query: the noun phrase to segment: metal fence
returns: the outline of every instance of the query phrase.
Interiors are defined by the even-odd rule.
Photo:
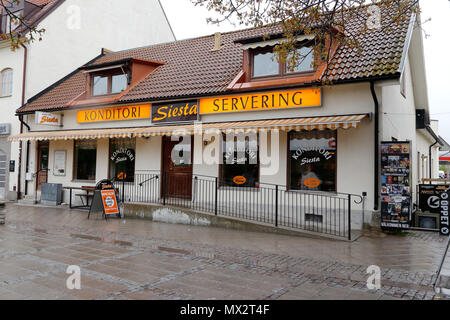
[[[285,186],[266,184],[260,184],[255,188],[228,186],[216,177],[155,172],[135,173],[134,182],[116,181],[116,187],[119,191],[122,202],[158,204],[184,208],[222,216],[268,224],[278,227],[283,227],[306,230],[351,239],[352,207],[363,203],[363,196],[339,193],[312,192],[288,190]]]

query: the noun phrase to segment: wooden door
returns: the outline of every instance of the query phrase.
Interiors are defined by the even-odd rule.
[[[166,197],[180,198],[187,199],[191,199],[192,195],[192,176],[193,168],[192,164],[193,136],[189,137],[184,137],[183,144],[178,141],[172,141],[172,137],[163,137],[162,150],[162,165],[163,179],[161,179],[162,183],[162,191]],[[175,154],[175,158],[171,157],[173,152]]]
[[[43,183],[47,183],[48,179],[48,174],[49,152],[49,143],[47,142],[40,142],[38,145],[38,163],[37,182],[36,180],[37,185],[37,189],[40,190],[42,186]]]

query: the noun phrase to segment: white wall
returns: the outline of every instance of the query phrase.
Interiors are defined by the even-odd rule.
[[[31,45],[28,73],[27,97],[31,97],[100,54],[102,48],[116,51],[165,42],[173,41],[174,37],[158,0],[129,0],[125,2],[121,0],[67,0],[48,16],[39,26],[46,29],[43,40]],[[80,12],[79,28],[76,23],[76,12]]]
[[[25,96],[27,100],[65,76],[77,68],[99,55],[102,48],[117,51],[164,42],[175,41],[172,31],[161,6],[158,0],[129,0],[125,2],[121,0],[67,0],[40,23],[39,27],[46,30],[42,41],[37,41],[28,45],[28,52]],[[24,59],[23,48],[12,53],[6,41],[0,43],[0,71],[6,68],[13,68],[13,96],[8,98],[0,98],[0,108],[2,112],[2,123],[11,123],[12,129],[11,135],[19,134],[20,123],[15,115],[15,110],[21,106],[22,94],[23,63]],[[11,143],[11,159],[16,160],[16,171],[9,175],[9,190],[17,186],[19,143]],[[25,162],[26,155],[22,154]],[[32,171],[36,167],[30,166]]]

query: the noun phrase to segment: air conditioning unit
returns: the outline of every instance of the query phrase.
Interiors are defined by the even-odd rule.
[[[425,109],[417,109],[416,112],[416,129],[423,129],[427,128],[425,127],[430,125],[430,119],[429,115],[426,111]]]
[[[417,212],[416,214],[415,221],[415,225],[417,228],[435,230],[439,230],[440,228],[440,214],[421,213]]]

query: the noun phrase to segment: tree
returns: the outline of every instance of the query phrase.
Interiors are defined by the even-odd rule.
[[[287,63],[288,68],[292,70],[305,59],[310,52],[304,53],[303,57],[296,48],[298,35],[309,35],[314,39],[310,49],[315,52],[315,56],[322,59],[314,61],[314,65],[326,61],[328,67],[333,45],[342,44],[357,48],[362,37],[369,32],[384,32],[388,33],[393,24],[398,24],[409,18],[412,13],[419,14],[419,0],[385,0],[381,1],[355,0],[190,0],[193,4],[206,7],[211,11],[216,12],[220,18],[216,19],[208,18],[209,22],[218,24],[226,20],[245,26],[259,27],[266,26],[280,26],[284,38],[275,48],[278,60]],[[269,33],[264,37],[269,38]],[[355,29],[355,25],[361,26]]]
[[[14,11],[15,6],[19,4],[25,0],[0,0],[0,13],[6,18],[5,25],[5,32],[0,32],[0,40],[5,40],[9,41],[12,50],[18,49],[21,45],[39,40],[40,41],[42,40],[42,36],[46,30],[42,28],[38,28],[38,26],[31,23],[20,13]]]

